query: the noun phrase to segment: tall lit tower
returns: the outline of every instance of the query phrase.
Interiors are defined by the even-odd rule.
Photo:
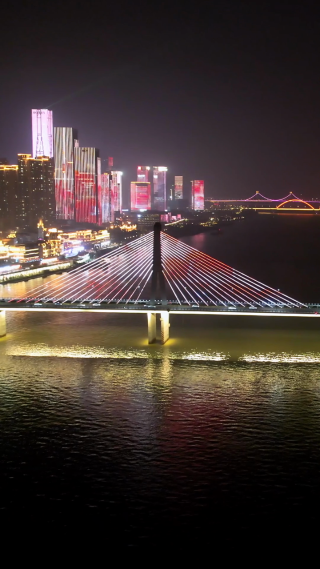
[[[33,158],[37,158],[39,156],[46,156],[52,159],[53,155],[53,122],[52,111],[45,109],[32,109],[32,154]]]
[[[138,166],[137,169],[137,181],[140,182],[148,182],[149,180],[149,175],[150,167],[148,166]]]
[[[101,211],[99,223],[105,223],[114,221],[114,206],[113,193],[110,186],[110,177],[109,173],[103,173],[101,176],[101,196],[100,200],[101,206]]]
[[[183,176],[175,176],[174,194],[174,198],[175,200],[182,199],[183,197]]]
[[[74,152],[75,190],[75,217],[77,222],[98,223],[98,190],[97,186],[98,166],[97,160],[98,156],[98,150],[91,147],[75,147]]]
[[[194,210],[204,210],[204,181],[202,180],[195,180],[191,182],[192,206],[193,211]]]
[[[73,219],[75,214],[74,209],[74,149],[76,134],[74,130],[70,127],[54,127],[54,148],[55,170],[55,187],[56,209],[56,215],[57,219],[64,219],[68,220]]]
[[[114,211],[122,211],[122,177],[123,173],[120,171],[111,171],[111,189],[113,197],[114,205]]]
[[[166,210],[166,204],[167,200],[166,191],[166,175],[168,168],[163,166],[157,166],[159,167],[153,166],[153,208],[158,211],[162,211]]]

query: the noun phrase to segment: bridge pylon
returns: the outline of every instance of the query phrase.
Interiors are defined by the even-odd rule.
[[[156,305],[156,301],[160,301],[161,305],[167,305],[166,291],[165,284],[165,278],[163,272],[162,262],[161,247],[161,241],[160,237],[161,231],[161,223],[158,222],[154,224],[154,232],[153,255],[153,264],[151,286],[151,304]]]
[[[159,307],[167,306],[167,302],[165,282],[163,271],[161,249],[161,223],[157,222],[154,226],[153,257],[153,264],[151,282],[151,300],[150,304]],[[169,311],[161,311],[160,317],[161,335],[161,343],[164,344],[169,338]],[[157,317],[155,312],[148,312],[148,340],[149,344],[156,342],[156,321]]]

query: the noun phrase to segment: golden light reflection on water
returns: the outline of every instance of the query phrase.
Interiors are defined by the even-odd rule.
[[[320,363],[320,352],[293,353],[285,352],[277,353],[273,352],[259,353],[248,353],[241,355],[237,358],[231,357],[230,353],[217,352],[209,350],[201,352],[196,350],[180,351],[171,351],[168,349],[155,351],[144,349],[128,349],[97,347],[79,345],[75,345],[66,347],[58,346],[51,346],[44,344],[31,344],[33,345],[7,346],[6,355],[11,356],[46,357],[69,358],[93,358],[116,359],[157,359],[222,362],[223,361],[235,361],[251,363],[263,362],[278,363]]]

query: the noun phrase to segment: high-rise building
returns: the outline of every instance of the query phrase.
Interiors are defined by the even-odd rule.
[[[136,181],[138,182],[131,182],[131,211],[147,210],[151,210],[151,186],[150,182],[142,182]]]
[[[148,182],[149,180],[149,175],[150,167],[148,166],[138,166],[137,169],[137,181],[140,182]]]
[[[0,229],[6,229],[15,228],[16,224],[16,203],[18,176],[18,165],[2,164],[0,166]]]
[[[98,223],[103,223],[114,222],[114,206],[113,193],[110,186],[110,177],[109,173],[105,173],[101,175],[101,218]]]
[[[53,157],[53,122],[52,111],[45,109],[32,109],[32,153],[33,159],[42,156]]]
[[[204,210],[204,181],[202,180],[193,180],[195,181],[191,181],[192,207],[193,210]]]
[[[75,147],[74,152],[75,188],[75,217],[77,222],[98,223],[98,205],[97,184],[98,164],[97,166],[98,150],[92,147]]]
[[[183,199],[183,176],[175,176],[174,195],[175,200],[182,199]]]
[[[74,149],[76,133],[71,127],[54,127],[54,148],[55,170],[55,188],[56,210],[56,215],[57,219],[72,220],[75,216],[74,191]]]
[[[120,171],[111,171],[111,176],[110,180],[111,186],[111,190],[113,195],[114,207],[114,211],[117,212],[117,211],[121,212],[122,210],[122,174],[124,174]]]
[[[36,227],[40,218],[49,223],[55,219],[55,202],[54,179],[54,163],[53,159],[45,156],[34,158],[29,154],[18,154],[18,173],[16,218],[18,227],[32,226]]]
[[[97,223],[100,225],[102,222],[102,205],[101,201],[102,183],[101,162],[101,158],[97,156]]]
[[[166,188],[166,179],[167,167],[161,166],[157,166],[159,167],[153,166],[153,209],[158,211],[162,211],[166,210],[167,203]]]

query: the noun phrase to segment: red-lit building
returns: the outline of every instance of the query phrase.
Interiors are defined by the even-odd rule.
[[[75,215],[74,192],[74,153],[75,139],[76,135],[74,131],[71,127],[54,127],[54,149],[55,171],[55,189],[56,211],[56,219],[74,220]]]
[[[192,205],[192,209],[195,210],[204,210],[204,181],[202,180],[194,180],[192,181],[191,182],[191,189]]]
[[[150,182],[141,182],[137,181],[135,182],[131,182],[131,211],[150,210],[151,208],[151,186]]]
[[[76,221],[80,222],[97,223],[98,221],[98,174],[98,165],[97,163],[98,153],[97,149],[88,147],[76,147],[74,150],[75,187],[75,203]]]
[[[137,169],[137,181],[140,182],[149,182],[149,175],[150,167],[148,166],[138,166]]]

